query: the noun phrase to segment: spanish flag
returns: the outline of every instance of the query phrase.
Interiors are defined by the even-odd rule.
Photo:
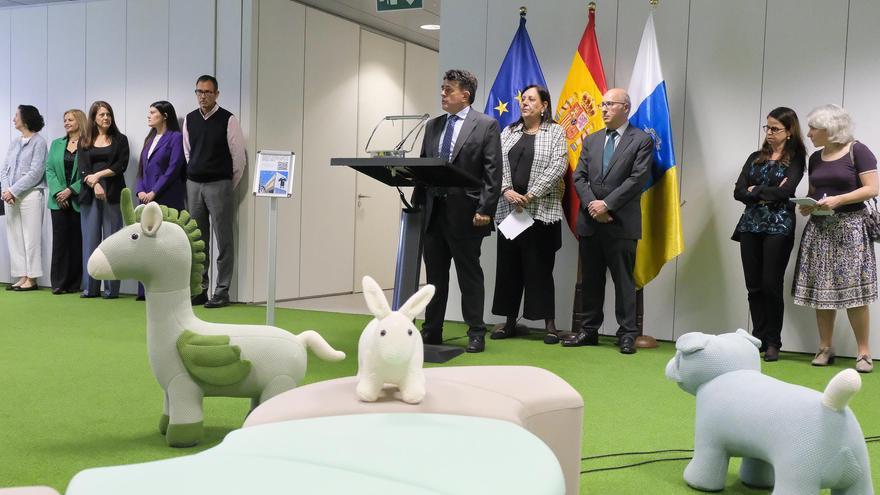
[[[572,174],[577,165],[582,147],[582,140],[591,133],[604,128],[601,110],[602,95],[607,91],[604,72],[595,31],[595,3],[591,2],[589,6],[588,22],[572,61],[568,74],[557,102],[555,119],[564,129],[566,138],[570,165],[565,177],[566,188],[562,203],[572,233],[576,232],[576,223],[580,207],[580,203],[572,179]]]
[[[665,81],[662,74],[652,12],[645,26],[629,87],[633,111],[630,116],[630,124],[650,134],[655,143],[653,166],[650,179],[641,197],[642,225],[642,236],[637,245],[634,275],[637,287],[642,288],[657,275],[665,263],[679,255],[685,249],[680,216],[679,188]]]

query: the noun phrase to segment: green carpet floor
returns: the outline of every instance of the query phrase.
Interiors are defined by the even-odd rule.
[[[75,295],[53,296],[46,290],[29,293],[0,293],[0,487],[45,484],[63,491],[73,475],[84,468],[147,461],[194,453],[217,444],[230,431],[240,426],[248,407],[247,399],[205,399],[206,439],[197,449],[169,449],[156,428],[162,405],[162,394],[149,369],[145,345],[145,306],[129,297],[113,301],[97,299],[81,300]],[[630,356],[620,355],[608,339],[599,347],[566,349],[543,344],[539,335],[502,341],[488,341],[487,352],[475,355],[465,354],[448,363],[455,366],[524,364],[543,367],[559,375],[581,392],[585,401],[584,456],[665,449],[691,449],[693,444],[694,399],[664,377],[664,366],[675,350],[671,343]],[[312,382],[356,374],[356,342],[369,317],[278,309],[277,325],[296,333],[308,329],[318,330],[333,346],[349,354],[343,363],[325,363],[311,355],[306,380]],[[687,461],[672,461],[582,475],[582,494],[694,494],[680,478]],[[838,365],[824,369],[809,366],[809,356],[783,353],[781,362],[763,366],[766,374],[821,391],[835,372],[854,364],[851,359],[838,360]],[[863,376],[863,388],[851,404],[866,435],[880,435],[880,373]],[[260,307],[236,305],[218,310],[195,309],[198,315],[212,321],[262,324],[266,310]],[[689,454],[673,453],[658,455],[637,455],[585,461],[582,469],[587,470]],[[747,489],[737,479],[734,461],[724,494],[757,494],[765,491]],[[880,478],[880,443],[869,443],[875,486]],[[447,325],[445,338],[465,345],[463,325]]]

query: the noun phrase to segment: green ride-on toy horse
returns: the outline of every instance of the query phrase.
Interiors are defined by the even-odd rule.
[[[323,360],[336,361],[344,359],[345,353],[334,349],[315,331],[306,331],[296,335],[272,326],[210,323],[198,319],[192,311],[191,296],[200,292],[201,275],[205,262],[204,243],[195,222],[186,211],[178,211],[153,203],[133,209],[130,190],[125,189],[121,201],[125,227],[105,240],[95,249],[88,262],[88,271],[94,278],[103,280],[134,279],[141,281],[145,287],[147,312],[147,341],[150,365],[157,380],[165,393],[164,410],[159,427],[170,447],[194,446],[201,440],[203,431],[202,397],[214,396],[250,398],[253,407],[302,383],[307,365],[307,347]]]

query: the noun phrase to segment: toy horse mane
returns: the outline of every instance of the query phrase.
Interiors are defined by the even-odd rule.
[[[202,275],[206,258],[204,241],[201,240],[201,233],[196,222],[186,210],[177,210],[163,205],[159,205],[162,215],[163,222],[171,222],[181,227],[187,235],[192,254],[190,285],[191,294],[196,295],[202,293]],[[140,221],[144,205],[133,208],[132,203],[131,191],[126,187],[122,192],[120,203],[121,204],[123,223],[128,226]]]

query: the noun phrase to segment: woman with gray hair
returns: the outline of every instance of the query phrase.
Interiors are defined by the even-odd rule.
[[[809,137],[818,149],[810,158],[808,166],[809,196],[819,202],[815,207],[800,206],[801,215],[810,215],[801,240],[792,292],[796,304],[815,308],[820,339],[820,348],[812,362],[813,366],[824,366],[833,363],[832,337],[837,309],[846,309],[858,346],[856,370],[865,374],[874,370],[869,348],[869,319],[868,304],[876,300],[878,295],[875,257],[873,243],[867,232],[865,201],[878,195],[877,159],[866,145],[854,140],[850,115],[841,107],[833,104],[819,107],[808,115]]]

